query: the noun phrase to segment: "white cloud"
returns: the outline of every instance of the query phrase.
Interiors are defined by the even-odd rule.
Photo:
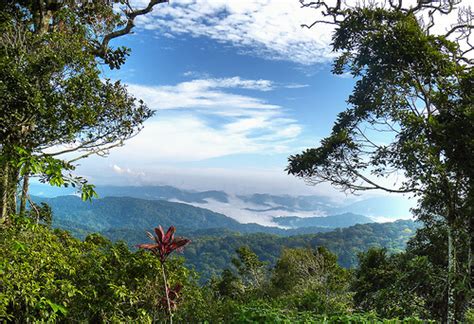
[[[239,48],[245,53],[249,52],[264,58],[291,61],[307,65],[330,60],[333,56],[330,47],[331,35],[333,27],[329,25],[324,25],[309,30],[300,26],[304,24],[310,24],[317,18],[317,11],[310,9],[302,9],[298,0],[240,0],[236,1],[220,0],[173,0],[170,4],[156,7],[152,13],[137,19],[137,27],[156,31],[158,36],[175,35],[190,35],[194,37],[208,37],[217,41],[230,44]],[[147,1],[136,1],[138,7],[143,7]]]
[[[303,84],[291,83],[283,86],[286,88],[291,89],[296,89],[309,87],[309,85],[307,84]]]
[[[263,165],[256,167],[227,167],[223,165],[218,167],[194,166],[183,164],[158,163],[151,161],[121,161],[121,157],[114,153],[106,160],[99,157],[93,157],[77,168],[94,183],[99,185],[171,185],[181,189],[202,191],[209,190],[222,190],[230,194],[241,194],[264,193],[298,195],[319,195],[335,199],[334,203],[340,203],[350,198],[335,189],[329,184],[321,184],[317,186],[308,186],[301,180],[284,172],[284,165],[280,167],[270,167]],[[118,175],[110,169],[113,164],[130,166],[135,173],[145,175],[133,177],[124,175]],[[286,159],[282,161],[283,165]]]
[[[132,139],[122,148],[116,149],[114,153],[130,160],[145,160],[152,163],[161,161],[172,162],[196,161],[233,154],[243,153],[257,151],[259,144],[246,138],[245,134],[240,134],[236,132],[230,132],[209,126],[205,122],[196,116],[179,114],[177,116],[167,117],[161,117],[157,119],[146,123],[145,127],[139,135]]]
[[[143,172],[137,172],[133,171],[129,168],[123,168],[115,164],[111,166],[111,167],[114,173],[121,175],[129,175],[133,177],[141,177],[145,176],[145,173]]]
[[[302,24],[310,25],[317,20],[328,20],[321,15],[321,10],[315,10],[311,7],[303,8],[299,0],[173,0],[167,5],[157,6],[151,14],[137,18],[137,26],[143,29],[156,31],[158,36],[169,37],[188,35],[195,37],[207,37],[222,43],[230,44],[240,49],[241,53],[251,53],[267,59],[273,59],[290,61],[306,65],[330,61],[335,55],[331,50],[330,42],[334,28],[331,24],[319,24],[310,29],[302,28]],[[456,20],[459,11],[457,7],[450,15],[434,14],[436,24],[432,30],[433,33],[445,33]],[[368,1],[367,5],[388,6],[387,1]],[[145,6],[149,0],[134,0],[136,8]],[[412,7],[418,3],[414,0],[404,1],[404,8]],[[343,6],[354,6],[357,1],[343,1]],[[420,13],[418,18],[429,21],[428,13]],[[312,2],[308,0],[304,3]]]
[[[173,85],[159,86],[129,85],[130,92],[145,101],[149,107],[157,111],[157,117],[146,122],[144,130],[131,140],[127,141],[126,145],[113,151],[113,156],[121,156],[125,159],[158,162],[176,162],[197,161],[229,155],[255,153],[263,154],[289,152],[291,145],[301,133],[302,127],[284,111],[281,106],[270,103],[262,98],[235,93],[235,91],[252,90],[256,94],[272,90],[275,85],[271,80],[248,80],[238,77],[197,79]]]
[[[263,91],[270,91],[273,87],[273,83],[268,80],[245,80],[238,77],[231,78],[213,79],[197,79],[190,81],[180,83],[174,86],[148,86],[133,84],[129,84],[129,90],[139,98],[143,99],[151,108],[159,110],[168,109],[199,108],[213,108],[217,110],[207,112],[211,113],[227,115],[231,112],[231,108],[239,110],[248,108],[255,109],[276,109],[280,106],[270,104],[258,98],[222,91],[228,89],[234,88]]]
[[[146,161],[146,163],[167,162],[182,162],[197,161],[235,154],[258,153],[275,153],[284,152],[289,149],[289,144],[301,131],[300,126],[291,121],[279,120],[271,121],[267,118],[257,117],[237,120],[222,126],[213,126],[197,116],[179,113],[172,116],[164,116],[147,122],[141,133],[127,142],[125,146],[114,150],[111,154],[111,158],[117,158],[124,161]]]
[[[215,212],[223,214],[236,220],[241,223],[255,223],[266,226],[282,227],[273,221],[275,217],[291,216],[304,217],[326,216],[326,212],[320,210],[306,211],[288,211],[283,208],[279,210],[279,208],[267,210],[268,207],[241,200],[237,195],[229,194],[228,197],[228,202],[222,202],[211,199],[205,199],[205,203],[190,202],[192,203],[176,200],[169,200],[171,201],[183,203],[202,208],[211,210]],[[275,203],[275,207],[279,207],[281,206]],[[264,210],[257,212],[255,210]]]

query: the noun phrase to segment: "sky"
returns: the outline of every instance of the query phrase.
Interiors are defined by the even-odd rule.
[[[94,184],[133,185],[173,185],[185,189],[207,190],[216,189],[239,193],[262,192],[280,194],[316,194],[338,197],[344,197],[329,185],[309,186],[285,172],[288,157],[307,148],[317,146],[320,140],[329,134],[337,114],[346,108],[346,101],[355,83],[349,75],[337,76],[331,74],[331,62],[335,56],[330,47],[332,30],[330,25],[318,25],[311,29],[302,28],[300,24],[310,24],[317,18],[316,11],[310,8],[302,8],[298,0],[252,0],[226,1],[171,0],[169,4],[157,5],[152,13],[138,19],[133,34],[120,39],[112,45],[123,45],[131,48],[132,52],[125,65],[118,71],[103,70],[104,77],[123,81],[133,95],[144,100],[156,114],[144,123],[144,129],[122,147],[112,150],[107,158],[95,157],[81,161],[78,171]],[[137,7],[143,7],[146,1],[137,1]]]

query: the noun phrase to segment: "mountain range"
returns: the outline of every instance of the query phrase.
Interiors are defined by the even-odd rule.
[[[364,251],[371,247],[383,247],[392,252],[403,250],[409,238],[413,236],[419,225],[409,220],[380,224],[374,222],[374,218],[359,214],[347,212],[349,206],[335,206],[330,200],[319,197],[304,196],[298,197],[257,194],[245,196],[232,196],[220,191],[190,192],[171,187],[131,188],[109,187],[98,191],[103,198],[85,202],[75,195],[60,196],[51,198],[32,196],[35,203],[44,202],[51,206],[53,213],[53,226],[68,230],[77,237],[84,238],[90,233],[97,232],[114,241],[123,240],[131,247],[147,241],[145,232],[161,224],[165,229],[172,224],[178,228],[178,234],[191,238],[192,242],[185,250],[185,258],[188,265],[194,267],[201,275],[202,280],[206,280],[220,273],[224,268],[232,266],[231,260],[235,257],[235,250],[242,245],[248,245],[259,257],[271,265],[275,263],[284,248],[325,246],[338,255],[338,262],[345,267],[354,267],[357,263],[357,253]],[[257,218],[263,214],[270,226],[254,223],[241,223],[237,219],[196,205],[209,206],[213,203],[228,204],[234,203],[235,199],[252,208],[240,208]],[[284,208],[288,211],[306,211],[305,217],[280,215]],[[314,214],[316,209],[329,213],[333,211],[346,211],[344,213],[316,217],[307,215]],[[270,210],[277,213],[273,216],[267,212]],[[125,195],[129,193],[134,193],[132,198]]]
[[[78,236],[83,236],[93,232],[103,232],[121,229],[143,231],[151,229],[159,224],[165,227],[173,225],[185,233],[189,233],[203,230],[221,228],[240,233],[263,233],[287,236],[322,232],[326,232],[338,227],[345,227],[357,224],[374,222],[369,218],[361,215],[349,214],[311,218],[283,217],[275,219],[276,223],[280,222],[283,227],[265,226],[253,223],[243,224],[225,215],[191,205],[161,200],[149,200],[127,197],[108,197],[100,199],[95,199],[90,202],[84,202],[77,196],[70,195],[51,198],[34,197],[35,202],[44,202],[51,206],[53,213],[53,224],[58,227],[68,229]],[[303,220],[300,226],[298,220]]]
[[[285,226],[274,220],[279,217],[313,217],[335,215],[350,213],[363,215],[376,221],[385,220],[408,219],[410,215],[409,209],[411,205],[404,197],[392,196],[385,196],[369,198],[358,201],[342,200],[335,200],[327,197],[314,195],[308,196],[298,196],[263,194],[259,193],[244,195],[230,194],[219,190],[200,191],[183,190],[175,187],[167,186],[98,186],[96,189],[100,198],[113,197],[126,197],[182,203],[210,210],[227,216],[234,219],[240,223],[254,223],[266,226]],[[40,184],[32,184],[30,190],[32,195],[44,198],[75,194],[73,190],[52,187]]]

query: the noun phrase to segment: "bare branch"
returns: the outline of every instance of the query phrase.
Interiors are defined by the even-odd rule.
[[[132,10],[127,0],[127,4],[129,9],[124,12],[127,18],[127,22],[125,26],[121,29],[116,30],[104,36],[104,37],[100,45],[96,49],[95,54],[104,59],[108,49],[108,45],[111,40],[115,38],[123,36],[129,34],[135,26],[134,23],[135,18],[139,16],[144,15],[152,11],[155,5],[163,3],[168,2],[168,0],[151,0],[148,4],[146,8],[141,9],[137,10]]]
[[[37,216],[36,221],[37,225],[39,222],[40,216],[41,216],[40,212],[33,201],[32,200],[29,194],[27,194],[27,196],[26,196],[28,201],[30,205],[34,210]]]
[[[117,142],[119,143],[114,143],[106,147],[102,147],[98,148],[95,150],[89,151],[86,153],[68,161],[68,163],[73,163],[85,158],[87,158],[92,155],[98,155],[104,157],[108,155],[110,149],[117,147],[123,146],[123,142]]]

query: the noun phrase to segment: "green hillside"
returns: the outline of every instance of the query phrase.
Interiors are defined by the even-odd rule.
[[[170,202],[163,200],[149,200],[127,197],[108,197],[101,199],[96,199],[90,202],[84,202],[78,197],[70,195],[53,198],[34,198],[38,202],[45,202],[51,206],[54,215],[53,226],[68,230],[78,237],[84,238],[87,233],[118,230],[122,229],[143,231],[154,227],[159,224],[166,228],[173,225],[185,232],[214,228],[223,228],[242,233],[264,233],[289,236],[290,235],[307,234],[331,231],[329,227],[313,226],[286,230],[278,227],[268,227],[257,224],[242,224],[231,218],[216,212],[182,203]]]
[[[185,204],[158,200],[147,200],[125,197],[108,197],[87,202],[83,202],[76,196],[64,196],[48,199],[35,199],[47,202],[53,209],[53,226],[68,230],[77,237],[84,238],[90,233],[99,232],[114,241],[124,240],[132,247],[148,240],[144,232],[158,225],[166,227],[173,225],[178,228],[178,234],[191,238],[193,242],[185,252],[187,263],[192,266],[206,278],[219,273],[225,268],[230,266],[235,250],[244,245],[250,246],[262,260],[274,264],[284,247],[309,247],[324,246],[337,255],[339,264],[345,267],[355,267],[358,252],[367,250],[371,247],[384,247],[393,252],[397,252],[403,250],[407,241],[414,233],[417,225],[411,221],[400,221],[382,224],[374,223],[333,230],[330,226],[334,226],[367,220],[366,216],[350,214],[325,217],[320,221],[310,218],[304,225],[320,224],[327,227],[310,226],[285,230],[280,228],[263,226],[256,224],[242,224],[224,215]],[[295,218],[286,217],[281,219],[295,222]],[[347,221],[343,220],[343,216],[347,217]]]
[[[288,247],[292,248],[299,247],[314,247],[323,246],[327,248],[338,256],[338,263],[342,266],[347,268],[356,266],[358,253],[367,250],[372,247],[383,247],[392,253],[400,252],[405,249],[406,242],[414,235],[420,224],[407,220],[402,220],[391,223],[376,223],[356,225],[348,228],[339,229],[324,233],[291,236],[287,237],[262,233],[242,234],[233,232],[227,229],[212,229],[187,232],[179,229],[177,234],[191,238],[192,242],[183,253],[188,265],[193,266],[206,279],[215,274],[219,274],[224,269],[231,266],[231,261],[235,254],[235,250],[242,246],[249,246],[263,261],[267,261],[273,266],[280,255],[283,248]],[[112,240],[124,240],[131,246],[148,241],[144,231],[124,229],[113,229],[101,233]]]

